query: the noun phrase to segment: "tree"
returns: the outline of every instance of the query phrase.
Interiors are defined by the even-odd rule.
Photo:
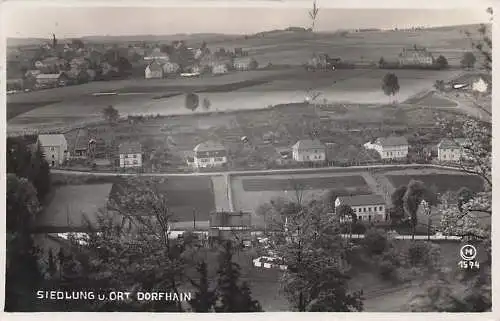
[[[328,214],[328,210],[323,202],[314,201],[305,206],[300,203],[293,203],[287,206],[288,210],[280,213],[286,212],[285,221],[270,238],[273,248],[288,267],[282,278],[283,290],[293,309],[300,311],[362,311],[362,292],[349,293],[347,283],[348,278],[347,271],[346,254],[349,247],[346,241],[342,239],[337,221],[334,217]]]
[[[90,254],[90,259],[78,261],[83,265],[89,265],[86,275],[89,285],[97,288],[108,289],[114,289],[118,288],[127,290],[134,295],[138,291],[151,291],[160,290],[174,293],[179,295],[179,286],[183,281],[185,266],[185,261],[182,256],[183,247],[169,239],[170,224],[175,220],[167,196],[162,188],[165,183],[165,179],[142,179],[135,176],[118,185],[109,202],[107,208],[102,210],[98,218],[98,223],[88,225],[91,231],[85,239],[85,244],[79,246],[83,251]],[[178,312],[183,310],[180,302],[162,301],[151,301],[149,302],[127,302],[128,309],[134,309],[138,311],[149,311]],[[107,304],[101,304],[93,309],[103,311],[117,309],[116,302]]]
[[[461,187],[457,193],[457,197],[458,203],[457,201],[458,209],[461,211],[459,212],[463,212],[463,205],[468,203],[470,201],[475,197],[475,193],[468,188],[466,187]]]
[[[319,8],[317,5],[316,1],[314,0],[313,3],[313,7],[309,12],[309,16],[311,20],[312,24],[311,27],[311,31],[314,31],[316,20],[319,13]]]
[[[383,68],[385,66],[386,62],[384,58],[382,57],[381,57],[378,63],[379,67],[379,68]]]
[[[191,280],[191,282],[197,290],[195,294],[193,299],[189,302],[195,313],[196,312],[212,312],[216,302],[217,297],[215,291],[209,289],[209,282],[206,262],[202,261],[197,265],[197,271],[200,275],[200,279],[199,284]]]
[[[382,89],[384,93],[388,96],[393,96],[400,91],[400,87],[397,76],[395,74],[391,73],[387,73],[384,77],[382,83]]]
[[[436,66],[440,69],[445,69],[449,67],[448,62],[446,58],[442,55],[440,55],[436,60]]]
[[[405,212],[410,219],[412,230],[412,238],[413,240],[416,232],[417,220],[417,212],[420,205],[421,201],[425,198],[427,191],[423,182],[413,180],[409,182],[406,192],[403,197],[403,205]]]
[[[407,189],[407,185],[402,185],[395,190],[391,196],[391,199],[392,207],[390,211],[390,215],[391,223],[392,225],[396,225],[400,223],[405,218],[404,203],[403,198],[406,193]]]
[[[461,63],[462,68],[466,68],[471,69],[473,68],[476,62],[476,58],[474,54],[471,52],[467,52],[465,53],[464,53],[463,57],[460,63]]]
[[[117,110],[111,105],[109,105],[109,106],[103,109],[102,112],[104,118],[107,122],[111,124],[115,124],[118,120],[120,116],[118,110]]]
[[[33,294],[44,285],[44,281],[39,262],[40,251],[36,248],[30,233],[36,215],[40,208],[35,189],[27,179],[17,177],[13,174],[7,174],[6,199],[7,204],[6,209],[6,257],[5,288],[5,311],[10,312],[23,312],[36,311],[36,307],[40,304]]]
[[[344,204],[343,204],[336,208],[336,214],[338,218],[342,221],[346,221],[349,226],[349,233],[351,236],[353,231],[353,227],[357,222],[357,216],[351,206]]]
[[[257,60],[255,58],[251,58],[249,65],[249,69],[252,70],[253,70],[257,69],[259,65],[258,64]]]
[[[480,240],[488,255],[484,261],[479,263],[481,267],[479,272],[472,273],[472,277],[458,279],[456,275],[449,275],[449,273],[441,273],[435,278],[441,282],[430,282],[422,287],[423,293],[412,301],[414,311],[484,312],[491,311],[492,304],[491,261],[491,227],[479,224],[478,220],[480,216],[491,219],[492,211],[492,174],[491,170],[492,158],[492,132],[491,123],[487,123],[468,117],[452,123],[445,121],[441,122],[444,129],[449,131],[451,138],[458,134],[467,138],[463,148],[465,156],[460,165],[463,173],[479,175],[484,180],[484,190],[473,197],[459,208],[458,205],[444,200],[440,206],[442,216],[441,229],[444,234],[471,236]],[[480,54],[484,60],[483,64],[487,72],[491,74],[492,50],[491,36],[485,24],[481,26],[478,31],[480,36],[478,42],[473,42],[473,46]],[[492,16],[492,9],[488,7],[488,13]],[[441,303],[446,301],[446,305]]]
[[[211,106],[211,103],[209,99],[208,98],[204,98],[203,101],[203,106],[205,110],[209,110]]]
[[[443,91],[445,88],[445,84],[443,80],[436,80],[435,85],[434,83],[434,88],[439,91]]]
[[[233,252],[232,243],[228,241],[224,243],[224,245],[219,260],[219,268],[217,272],[217,295],[220,303],[215,308],[215,312],[261,312],[262,310],[259,302],[253,299],[247,283],[243,282],[241,285],[239,284],[240,272],[240,266],[232,261]]]
[[[363,240],[363,244],[367,251],[371,255],[379,255],[383,253],[387,249],[388,245],[388,241],[387,237],[383,231],[383,230],[371,228],[365,232],[365,236]]]
[[[30,182],[25,178],[20,178],[13,174],[7,174],[7,190],[6,195],[7,199],[6,226],[7,231],[13,233],[21,231],[26,232],[31,228],[40,209],[40,203],[39,203],[36,190]]]
[[[192,93],[187,93],[185,96],[185,107],[190,110],[194,112],[197,108],[199,104],[199,98],[197,94],[190,92]]]
[[[72,45],[78,49],[83,49],[85,46],[82,40],[78,39],[73,39],[72,41]]]

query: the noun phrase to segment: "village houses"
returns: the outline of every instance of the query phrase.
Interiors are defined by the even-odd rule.
[[[48,162],[51,167],[59,166],[69,159],[68,145],[65,136],[62,134],[44,134],[38,136],[38,142],[45,156],[46,161]]]
[[[180,66],[178,63],[172,62],[166,62],[162,67],[163,73],[164,75],[175,74],[180,71]]]
[[[119,150],[120,168],[125,168],[142,167],[142,144],[135,142],[126,142],[119,145]]]
[[[159,79],[163,78],[163,69],[160,63],[154,60],[153,62],[152,62],[146,67],[145,72],[145,78],[148,79]]]
[[[40,74],[36,75],[35,79],[36,83],[35,86],[38,88],[51,88],[63,86],[66,86],[68,82],[68,78],[65,73],[61,72],[60,73],[52,74]]]
[[[386,205],[384,200],[381,195],[373,194],[367,195],[340,196],[336,198],[335,202],[335,206],[336,210],[342,205],[346,205],[351,207],[356,215],[358,220],[362,222],[381,222],[385,221],[386,217]],[[350,218],[340,218],[341,221],[348,220]]]
[[[228,69],[227,64],[219,63],[218,64],[214,64],[212,68],[212,74],[224,74],[228,72]]]
[[[425,48],[419,48],[415,46],[411,48],[404,48],[402,52],[399,56],[399,61],[400,65],[409,65],[413,66],[417,65],[428,66],[432,65],[434,63],[434,59],[431,53]]]
[[[374,143],[370,142],[364,144],[365,149],[371,149],[377,151],[383,160],[390,159],[403,159],[407,157],[409,147],[408,142],[406,138],[402,136],[390,136],[388,137],[378,138]]]
[[[202,168],[219,167],[225,165],[228,161],[226,148],[219,142],[211,141],[198,144],[194,149],[193,164],[194,168]]]
[[[324,144],[320,141],[316,139],[312,140],[300,140],[292,147],[292,151],[293,159],[298,162],[320,162],[326,160],[326,148]]]
[[[437,146],[438,150],[438,160],[444,162],[457,162],[464,158],[463,144],[467,141],[463,138],[458,138],[450,139],[446,138],[441,140]]]

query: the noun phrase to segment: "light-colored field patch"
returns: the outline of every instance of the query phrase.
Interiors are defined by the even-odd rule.
[[[98,211],[106,205],[113,184],[94,184],[90,185],[61,186],[54,191],[54,195],[49,205],[44,210],[37,219],[37,226],[42,227],[53,227],[86,228],[88,222],[96,224]]]

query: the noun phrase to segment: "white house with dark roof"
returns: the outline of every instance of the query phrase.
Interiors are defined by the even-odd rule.
[[[162,66],[159,62],[155,61],[154,61],[149,64],[148,65],[145,70],[145,78],[148,79],[159,79],[163,78],[163,70]]]
[[[308,139],[302,140],[297,141],[297,143],[293,145],[292,150],[292,156],[294,161],[301,162],[318,162],[326,160],[326,148],[324,144],[319,140],[315,139],[313,140]]]
[[[142,165],[142,144],[135,142],[126,142],[119,145],[120,168],[124,168],[141,167]]]
[[[457,162],[461,160],[464,156],[463,146],[466,141],[464,138],[457,138],[449,139],[451,138],[446,138],[441,140],[437,146],[438,152],[438,160],[445,162]]]
[[[209,141],[198,144],[193,150],[194,152],[193,163],[194,168],[202,168],[219,167],[224,165],[228,163],[227,151],[225,147],[221,143],[213,141]]]
[[[367,149],[372,149],[377,151],[382,159],[402,159],[407,157],[409,147],[408,142],[406,138],[402,136],[391,136],[387,137],[378,138],[375,142],[369,142],[363,145]]]
[[[367,222],[381,222],[385,221],[386,217],[386,204],[382,196],[375,194],[371,194],[367,195],[341,196],[337,197],[335,201],[335,209],[342,205],[347,205],[351,207],[356,215],[357,215],[358,221]],[[340,220],[343,221],[343,218]]]
[[[66,138],[63,134],[44,134],[38,136],[38,142],[44,154],[46,160],[52,168],[53,167],[64,164],[62,163],[69,158],[68,146]]]

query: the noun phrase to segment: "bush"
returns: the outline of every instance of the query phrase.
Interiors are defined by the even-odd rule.
[[[379,264],[379,273],[382,279],[388,281],[395,280],[397,277],[396,273],[397,269],[397,267],[390,261],[386,260],[382,260]]]
[[[424,242],[412,242],[409,247],[407,251],[409,264],[412,266],[426,265],[430,263],[430,254],[432,250],[433,254],[435,257],[436,250],[431,243]]]
[[[365,248],[370,255],[379,255],[383,253],[387,249],[388,245],[388,241],[386,233],[384,231],[379,229],[372,228],[365,232],[365,238],[363,239],[363,243]]]

